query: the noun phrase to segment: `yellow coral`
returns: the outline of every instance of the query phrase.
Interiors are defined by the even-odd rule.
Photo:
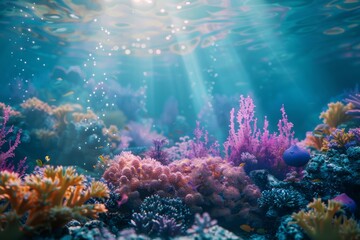
[[[67,168],[46,166],[43,175],[35,174],[30,175],[21,180],[17,174],[4,171],[0,172],[0,198],[6,201],[11,207],[11,211],[0,211],[0,218],[2,224],[15,215],[19,220],[25,213],[29,213],[24,226],[25,230],[50,229],[62,226],[72,219],[77,219],[87,217],[95,218],[98,213],[107,211],[103,204],[85,204],[86,201],[93,197],[103,198],[108,197],[109,191],[106,185],[100,182],[93,182],[88,189],[83,185],[84,175],[78,175],[72,167]]]
[[[341,203],[334,201],[329,200],[327,206],[323,203],[322,203],[320,197],[307,205],[310,209],[308,212],[302,211],[293,214],[292,216],[296,221],[295,223],[299,225],[310,238],[314,240],[355,240],[360,238],[360,227],[354,219],[347,219],[347,217],[341,214],[338,218],[335,214],[341,211]]]
[[[326,139],[323,140],[322,145],[323,143],[321,150],[324,151],[328,151],[330,147],[329,146],[330,142],[331,143],[335,144],[338,148],[344,148],[349,142],[353,140],[354,136],[354,134],[352,133],[346,133],[344,128],[340,130],[336,130],[331,133],[331,137],[330,140]]]
[[[36,110],[50,114],[52,110],[52,108],[46,103],[42,101],[35,97],[34,97],[27,100],[20,105],[23,109],[27,109],[32,110],[30,111]]]
[[[57,107],[52,110],[52,114],[55,116],[57,121],[54,127],[57,129],[63,129],[68,123],[68,122],[67,118],[69,114],[76,111],[80,111],[82,110],[82,106],[78,104],[65,104]]]
[[[328,109],[326,112],[322,112],[320,116],[320,118],[324,119],[323,122],[330,126],[330,127],[335,128],[341,124],[346,122],[352,119],[352,117],[351,116],[346,114],[347,111],[352,109],[353,105],[350,103],[346,105],[340,102],[335,102],[337,103],[329,103],[328,105]]]

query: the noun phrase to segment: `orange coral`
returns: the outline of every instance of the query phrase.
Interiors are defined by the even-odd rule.
[[[23,109],[27,109],[32,111],[35,110],[36,110],[50,114],[51,114],[52,108],[46,103],[42,101],[35,97],[34,97],[27,100],[23,103],[20,105]]]
[[[328,109],[327,111],[320,114],[320,118],[325,120],[323,120],[323,122],[333,128],[335,128],[341,124],[346,122],[352,119],[352,117],[346,114],[347,111],[352,109],[353,107],[354,106],[350,103],[346,105],[340,102],[335,102],[337,103],[329,103],[328,105]]]
[[[77,219],[87,217],[95,218],[98,213],[107,211],[103,204],[85,204],[86,201],[93,197],[103,198],[109,195],[107,186],[103,183],[99,182],[92,182],[91,186],[87,188],[83,185],[84,175],[78,175],[72,167],[67,168],[46,166],[44,170],[43,176],[37,174],[29,175],[23,180],[15,173],[11,173],[7,171],[0,172],[0,199],[5,200],[6,204],[11,206],[11,210],[6,212],[4,207],[0,213],[1,226],[4,226],[7,221],[15,216],[19,219],[26,213],[28,213],[23,229],[29,231],[44,229],[51,229],[62,226],[72,219]]]
[[[93,111],[88,109],[86,113],[76,112],[75,111],[72,115],[74,122],[78,122],[90,120],[97,120],[98,118],[98,117]]]
[[[52,114],[56,117],[57,123],[55,124],[55,128],[59,129],[63,129],[68,123],[67,117],[69,113],[77,111],[82,110],[82,109],[81,105],[77,104],[65,104],[57,107],[52,110]]]
[[[306,137],[302,143],[304,146],[319,150],[323,147],[323,143],[325,138],[323,137],[316,137],[311,133],[313,132],[308,132],[306,135]]]

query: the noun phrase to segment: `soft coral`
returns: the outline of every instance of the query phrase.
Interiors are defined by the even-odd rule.
[[[242,163],[241,154],[246,152],[255,156],[257,160],[256,166],[247,166],[248,169],[257,169],[264,168],[269,170],[275,175],[283,177],[285,174],[287,168],[282,160],[282,154],[291,144],[295,143],[294,137],[294,133],[292,130],[293,124],[289,122],[283,105],[281,109],[282,117],[278,123],[278,133],[270,133],[268,129],[269,121],[265,118],[262,132],[257,126],[257,118],[255,118],[255,105],[251,97],[246,97],[240,96],[240,108],[237,113],[236,117],[236,121],[238,124],[238,128],[235,127],[235,111],[233,108],[230,113],[230,129],[228,139],[224,144],[226,157],[228,161],[235,165]]]

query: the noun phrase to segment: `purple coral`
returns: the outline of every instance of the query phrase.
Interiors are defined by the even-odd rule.
[[[165,138],[161,138],[163,139],[154,139],[153,142],[153,148],[146,154],[147,156],[156,160],[160,162],[164,165],[168,165],[169,164],[168,153],[162,150],[163,146],[167,144],[168,144],[168,140]]]
[[[345,100],[345,102],[350,103],[353,105],[353,108],[347,111],[346,114],[353,116],[355,118],[360,118],[360,93],[356,93],[354,94],[350,94]]]
[[[4,107],[3,110],[3,119],[1,124],[0,122],[0,170],[7,170],[14,171],[15,167],[13,163],[7,161],[11,158],[15,157],[15,153],[14,152],[18,146],[21,142],[20,140],[21,134],[21,129],[17,132],[15,140],[12,145],[12,141],[7,139],[8,135],[13,133],[14,132],[14,128],[13,126],[9,127],[6,126],[9,119],[11,110],[10,107]],[[25,157],[24,159],[20,161],[17,168],[17,172],[22,176],[26,169],[25,163],[26,159]],[[4,146],[8,141],[8,147]]]
[[[190,159],[199,158],[203,158],[211,156],[220,156],[219,145],[217,141],[211,143],[209,140],[208,132],[204,130],[204,129],[200,127],[200,124],[197,120],[196,127],[194,131],[194,137],[195,138],[191,139],[187,136],[179,138],[181,142],[176,143],[176,145],[172,147],[167,149],[168,154],[170,159],[175,160],[186,158]]]
[[[240,108],[237,113],[236,120],[238,128],[235,127],[235,111],[233,108],[230,113],[230,129],[228,139],[224,144],[226,157],[232,164],[236,165],[242,162],[242,154],[246,152],[255,156],[258,162],[253,167],[247,169],[267,169],[277,176],[283,177],[286,173],[287,168],[282,160],[282,154],[290,145],[295,143],[294,137],[294,133],[292,130],[293,125],[288,119],[284,107],[281,108],[282,117],[278,123],[278,133],[270,133],[268,129],[269,123],[265,117],[263,129],[262,131],[257,126],[257,118],[255,118],[255,106],[251,97],[246,97],[240,96]]]

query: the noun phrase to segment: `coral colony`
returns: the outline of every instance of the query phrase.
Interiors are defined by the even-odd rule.
[[[283,105],[280,109],[281,117],[277,124],[277,131],[270,132],[272,124],[265,117],[261,128],[257,121],[254,100],[250,97],[240,96],[238,111],[234,108],[230,111],[229,134],[222,144],[211,136],[205,129],[206,122],[197,122],[192,136],[181,136],[179,140],[160,134],[152,128],[152,120],[141,122],[117,109],[102,120],[97,110],[84,109],[80,104],[69,103],[51,105],[37,98],[31,98],[12,108],[1,103],[0,137],[0,239],[227,239],[274,239],[353,240],[360,239],[359,211],[360,168],[359,94],[350,93],[344,100],[328,104],[328,109],[320,114],[322,121],[300,141],[294,138],[293,124],[289,120]],[[59,69],[58,73],[65,77],[72,72]]]

